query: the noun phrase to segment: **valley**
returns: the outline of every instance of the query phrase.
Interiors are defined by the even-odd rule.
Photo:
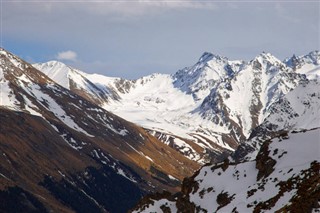
[[[205,52],[194,65],[182,69],[171,75],[157,73],[133,80],[90,74],[57,61],[31,64],[6,50],[0,48],[0,163],[0,198],[5,201],[0,207],[1,211],[8,212],[25,210],[29,212],[124,212],[131,210],[137,212],[211,212],[251,212],[292,210],[301,204],[303,199],[308,200],[301,208],[306,212],[319,210],[319,184],[320,72],[320,54],[317,50],[301,56],[293,56],[282,61],[269,53],[261,53],[250,61],[235,60]]]

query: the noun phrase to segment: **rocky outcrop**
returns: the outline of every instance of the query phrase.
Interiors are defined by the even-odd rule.
[[[174,195],[170,195],[170,200],[167,198],[161,198],[162,205],[174,212],[266,212],[317,212],[320,208],[319,204],[320,190],[320,164],[318,156],[318,143],[317,136],[319,136],[320,129],[290,133],[284,133],[279,136],[267,141],[263,143],[254,161],[231,162],[227,160],[220,164],[216,165],[205,165],[193,176],[184,180],[181,193]],[[146,205],[144,211],[138,208],[133,212],[162,212],[158,207],[160,200],[153,200],[153,203]]]

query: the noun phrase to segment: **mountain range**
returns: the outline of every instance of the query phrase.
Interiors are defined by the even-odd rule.
[[[1,210],[10,212],[21,209],[42,211],[41,208],[45,208],[49,211],[62,212],[69,212],[73,210],[80,212],[124,212],[131,207],[145,194],[165,189],[172,191],[177,191],[181,180],[186,176],[191,175],[198,165],[156,139],[140,127],[113,114],[59,85],[31,65],[5,50],[0,49],[1,117],[0,139],[1,143],[0,171],[1,179]],[[14,203],[19,203],[24,206],[18,206]],[[23,195],[28,192],[28,197]]]
[[[305,84],[318,78],[320,67],[320,55],[317,50],[300,57],[295,56],[281,61],[269,53],[262,53],[249,62],[239,61],[231,61],[224,57],[205,52],[195,65],[180,70],[173,75],[155,74],[135,80],[130,80],[107,77],[95,74],[88,74],[56,61],[33,65],[62,86],[89,100],[93,101],[103,108],[125,119],[137,124],[166,144],[183,154],[188,158],[201,164],[218,162],[222,156],[228,155],[236,149],[238,145],[247,140],[254,129],[260,125],[271,113],[272,106],[298,85]]]
[[[300,205],[304,198],[309,202],[301,207],[304,212],[319,208],[319,178],[320,78],[320,52],[314,51],[302,56],[293,56],[282,61],[269,53],[262,53],[249,62],[238,60],[232,61],[224,57],[205,52],[194,65],[180,70],[174,74],[154,74],[134,80],[109,77],[97,74],[89,74],[57,61],[51,61],[44,63],[30,64],[4,49],[0,49],[0,111],[1,115],[0,136],[0,177],[0,196],[3,201],[0,209],[6,212],[24,210],[31,212],[125,212],[132,208],[143,196],[147,195],[139,204],[135,211],[144,212],[203,212],[222,211],[232,212],[291,210]]]

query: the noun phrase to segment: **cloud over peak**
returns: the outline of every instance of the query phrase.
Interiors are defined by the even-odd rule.
[[[77,53],[73,51],[69,50],[67,51],[59,52],[56,57],[58,60],[73,61],[77,61]]]

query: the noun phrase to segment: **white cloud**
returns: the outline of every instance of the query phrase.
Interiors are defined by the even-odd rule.
[[[77,53],[73,51],[69,50],[67,51],[59,52],[56,57],[59,60],[76,61],[77,61]]]

